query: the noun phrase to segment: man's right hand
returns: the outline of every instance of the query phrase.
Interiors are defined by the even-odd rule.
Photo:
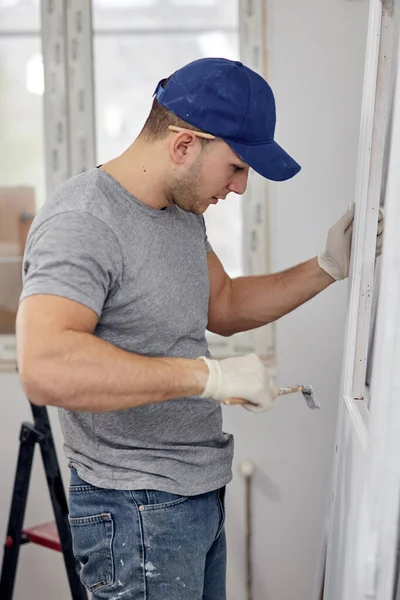
[[[204,357],[200,357],[207,365],[209,372],[207,383],[201,397],[211,397],[223,403],[242,404],[249,410],[256,412],[264,411],[270,409],[274,400],[278,395],[279,391],[270,377],[267,370],[258,356],[254,354],[218,360],[214,360]]]

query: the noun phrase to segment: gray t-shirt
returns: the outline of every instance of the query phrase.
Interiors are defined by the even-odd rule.
[[[52,294],[76,301],[93,309],[100,317],[93,334],[127,351],[142,355],[193,358],[209,354],[205,334],[207,323],[209,292],[207,253],[211,248],[208,242],[203,218],[173,206],[160,211],[138,201],[110,175],[100,169],[93,169],[65,182],[52,194],[35,219],[28,236],[23,267],[23,291],[20,300],[34,294]],[[230,480],[234,438],[222,431],[221,407],[216,401],[193,396],[104,414],[59,410],[66,456],[82,478],[93,485],[114,489],[155,489],[183,495],[195,495],[219,488]]]

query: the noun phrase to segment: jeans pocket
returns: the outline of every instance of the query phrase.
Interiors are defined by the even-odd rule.
[[[144,490],[136,491],[132,490],[130,493],[135,502],[141,511],[155,510],[171,508],[181,504],[189,500],[189,496],[183,496],[176,494],[154,490]]]
[[[93,592],[102,588],[113,584],[115,579],[113,549],[114,527],[113,519],[110,513],[103,513],[97,515],[82,517],[70,517],[69,519],[73,543],[73,549],[75,556],[82,566],[80,575],[82,582],[89,591]]]

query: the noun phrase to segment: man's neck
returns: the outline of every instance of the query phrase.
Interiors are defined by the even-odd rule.
[[[164,190],[165,183],[160,168],[162,162],[157,147],[152,150],[147,146],[136,143],[119,156],[101,165],[99,168],[109,174],[117,181],[133,196],[138,200],[154,208],[161,209],[169,206]]]

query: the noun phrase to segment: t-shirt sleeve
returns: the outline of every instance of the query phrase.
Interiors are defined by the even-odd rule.
[[[118,291],[122,275],[122,254],[119,242],[111,229],[101,220],[87,213],[78,211],[68,211],[53,216],[41,223],[37,227],[33,226],[27,241],[23,263],[23,287],[20,301],[29,296],[37,294],[51,294],[76,301],[92,309],[100,316],[108,296]]]
[[[201,214],[201,218],[202,226],[204,230],[204,235],[206,251],[208,253],[212,251],[213,249],[208,239],[205,221],[204,217]]]

